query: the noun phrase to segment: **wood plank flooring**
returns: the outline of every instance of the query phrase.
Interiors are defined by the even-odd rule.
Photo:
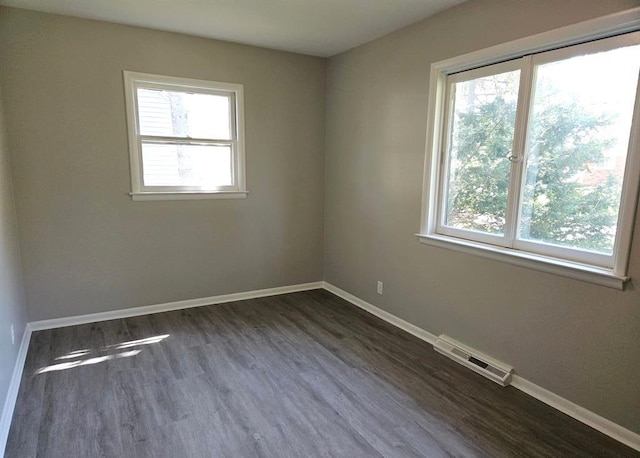
[[[511,387],[503,388],[436,353],[431,346],[362,311],[324,290],[305,292],[37,332],[33,334],[6,451],[6,457],[278,457],[584,457],[632,457],[640,454]]]

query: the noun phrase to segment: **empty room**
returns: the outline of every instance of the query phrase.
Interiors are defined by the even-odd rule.
[[[640,457],[640,0],[245,0],[180,1],[0,0],[0,457]]]

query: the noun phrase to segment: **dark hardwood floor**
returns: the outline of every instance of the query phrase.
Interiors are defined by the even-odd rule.
[[[37,332],[33,334],[6,451],[6,457],[147,457],[409,457],[484,456],[489,457],[640,456],[634,451],[511,387],[503,388],[436,353],[431,346],[362,311],[324,290],[305,292]]]

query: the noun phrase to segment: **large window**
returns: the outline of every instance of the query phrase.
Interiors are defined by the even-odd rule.
[[[638,151],[633,147],[638,129],[634,120],[640,65],[640,31],[523,56],[503,62],[460,71],[435,70],[433,76],[438,80],[430,95],[440,101],[434,102],[432,132],[434,162],[429,169],[425,218],[421,236],[427,243],[446,243],[490,252],[492,256],[512,256],[533,266],[547,263],[562,268],[579,270],[604,277],[616,277],[623,282],[625,273],[638,185]]]
[[[227,197],[245,197],[244,175],[242,97],[242,85],[204,81],[128,72],[124,72],[129,130],[132,182],[132,196],[134,200]]]

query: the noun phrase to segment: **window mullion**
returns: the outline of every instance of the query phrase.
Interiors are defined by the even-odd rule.
[[[521,59],[521,68],[514,135],[513,148],[509,158],[511,162],[507,209],[505,223],[505,246],[514,247],[519,224],[519,210],[522,192],[523,175],[526,164],[526,140],[530,110],[532,89],[534,81],[532,56],[526,56]]]

